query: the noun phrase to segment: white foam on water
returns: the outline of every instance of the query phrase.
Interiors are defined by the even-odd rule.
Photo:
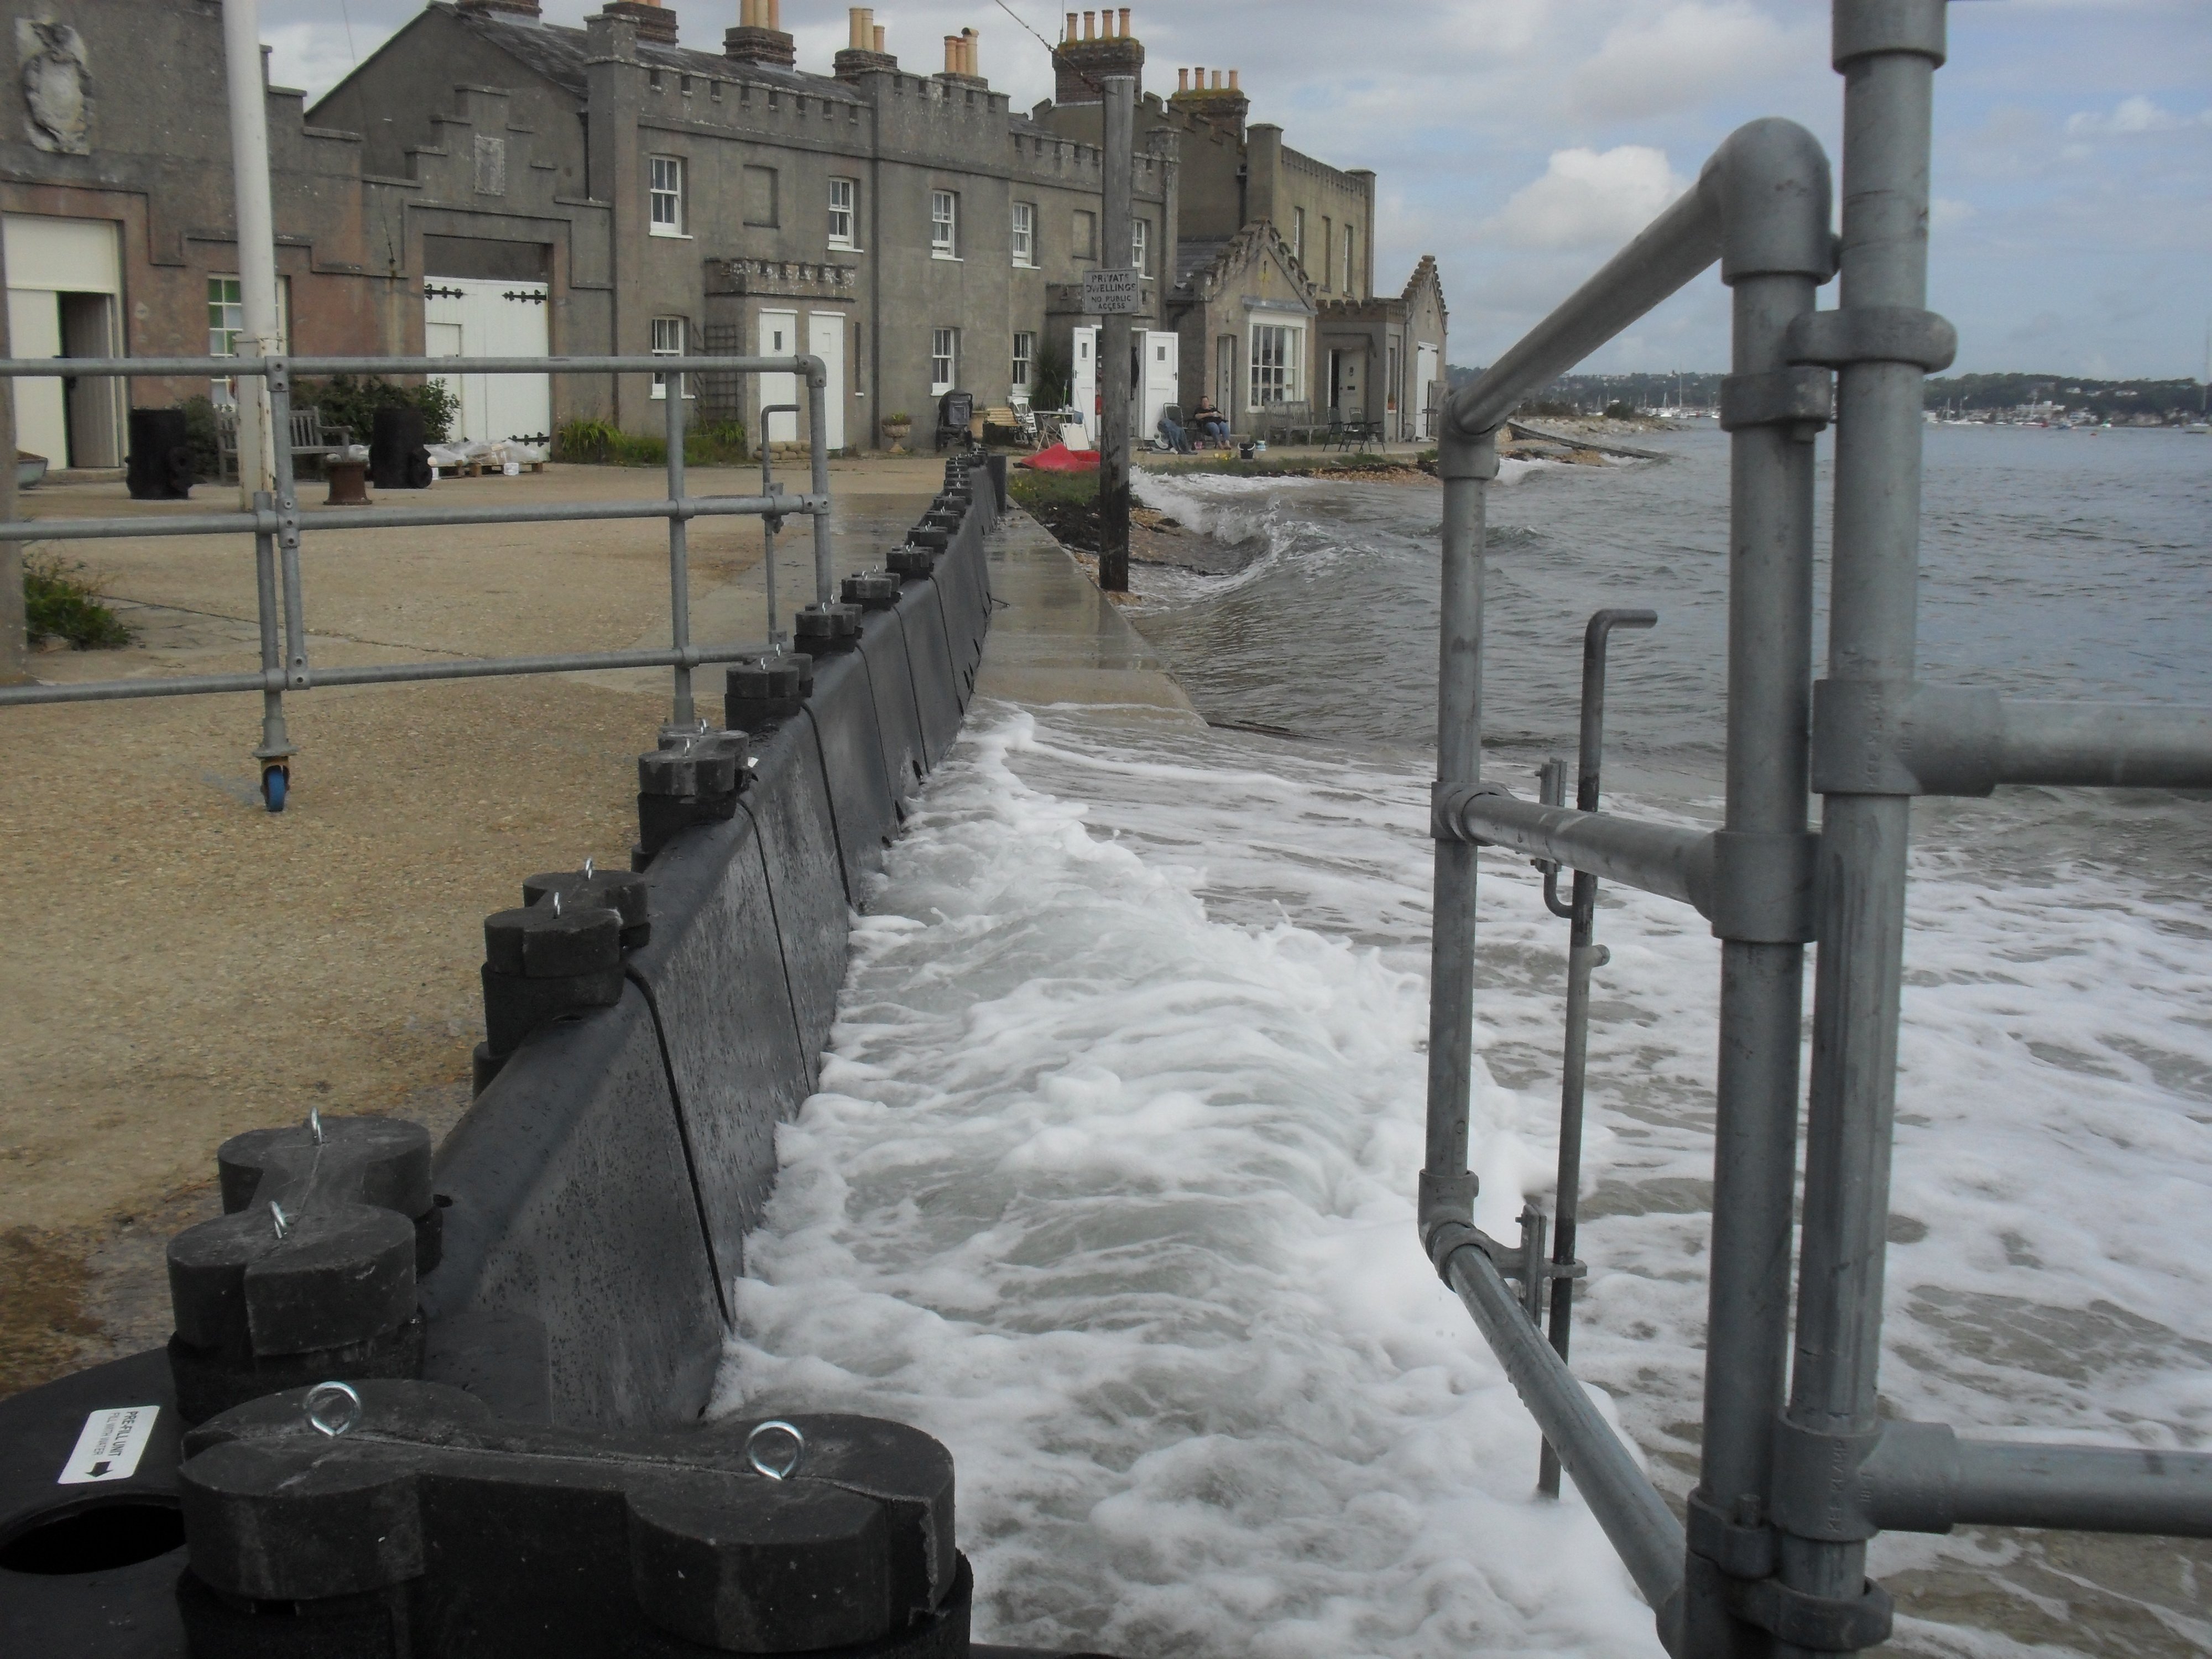
[[[1359,798],[1300,801],[1301,782],[1212,757],[1124,747],[1051,743],[1023,714],[984,719],[938,777],[862,921],[821,1091],[778,1138],[783,1169],[765,1225],[753,1237],[717,1410],[858,1408],[905,1419],[941,1437],[957,1460],[961,1538],[978,1570],[978,1634],[1025,1644],[1160,1654],[1656,1653],[1648,1614],[1580,1503],[1534,1499],[1532,1431],[1466,1315],[1422,1263],[1411,1216],[1420,1150],[1425,989],[1389,943],[1361,943],[1286,919],[1319,896],[1382,921],[1413,877],[1401,790],[1381,823]],[[1138,801],[1208,793],[1196,819],[1163,816],[1151,845],[1098,832],[1080,802],[1023,781],[1019,760]],[[1224,849],[1240,900],[1213,915],[1183,837],[1214,814],[1272,807],[1296,821],[1248,819],[1248,844]],[[1498,1205],[1516,1184],[1515,1101],[1485,1087],[1477,1103]]]
[[[984,1638],[1138,1654],[1441,1656],[1474,1650],[1655,1655],[1649,1615],[1580,1503],[1533,1499],[1534,1429],[1466,1316],[1422,1263],[1410,1219],[1421,1145],[1429,866],[1424,761],[1219,733],[1120,726],[1095,715],[978,714],[869,901],[819,1093],[779,1139],[784,1174],[750,1255],[718,1410],[862,1409],[915,1421],[952,1447]],[[2022,855],[2008,838],[2055,810],[2049,792],[2015,792],[1923,835],[1914,854],[1882,1384],[1892,1410],[1979,1431],[2159,1446],[2212,1444],[2212,969],[2201,846],[2172,840],[2172,805],[2144,804],[2060,856]],[[1663,900],[1607,889],[1594,1012],[1576,1367],[1677,1495],[1691,1484],[1701,1372],[1719,948],[1699,917]],[[1522,1197],[1552,1187],[1564,938],[1524,860],[1484,854],[1475,1138],[1485,1227],[1507,1236]],[[1873,1569],[2000,1560],[2002,1540],[1879,1539]],[[1917,1648],[2007,1659],[2031,1650],[1997,1635],[1911,1620]],[[1712,803],[1618,799],[1613,810],[1691,823]],[[2130,873],[2158,834],[2180,880]]]

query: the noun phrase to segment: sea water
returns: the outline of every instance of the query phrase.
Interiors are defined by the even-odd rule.
[[[1411,1199],[1421,1161],[1437,493],[1432,487],[1144,477],[1139,494],[1207,539],[1186,568],[1138,566],[1135,618],[1217,727],[1189,729],[1105,710],[978,708],[866,902],[820,1091],[778,1139],[784,1174],[748,1255],[718,1410],[860,1409],[914,1421],[952,1448],[981,1640],[1156,1655],[1657,1654],[1649,1614],[1584,1508],[1533,1497],[1535,1432],[1486,1346],[1418,1251]],[[2027,789],[1917,807],[1882,1391],[1895,1414],[2118,1444],[2212,1444],[2212,800]],[[1930,432],[1921,623],[1923,676],[2034,696],[2212,702],[2212,445],[2179,434]],[[1607,738],[1608,806],[1688,823],[1717,818],[1724,670],[1726,441],[1691,433],[1657,439],[1669,459],[1600,468],[1511,465],[1491,506],[1486,769],[1526,789],[1545,756],[1573,754],[1582,622],[1598,605],[1650,605],[1660,628],[1615,637]],[[1595,989],[1575,1367],[1673,1495],[1695,1480],[1718,949],[1683,907],[1609,888],[1597,924],[1612,956]],[[1875,1565],[1901,1592],[1899,1645],[1935,1654],[2212,1650],[2198,1546],[1971,1533],[1877,1542]],[[1498,1234],[1553,1180],[1564,938],[1525,862],[1484,855],[1474,1148],[1484,1224]]]

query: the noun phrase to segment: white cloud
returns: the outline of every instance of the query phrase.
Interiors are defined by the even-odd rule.
[[[1788,27],[1745,0],[1685,0],[1654,15],[1627,17],[1607,33],[1596,53],[1573,72],[1571,102],[1579,113],[1608,119],[1633,118],[1694,106],[1727,89],[1802,70],[1812,46],[1814,64],[1824,61],[1818,43],[1826,28],[1802,20]]]
[[[1959,226],[1976,216],[1977,210],[1972,204],[1960,199],[1938,197],[1930,199],[1930,230],[1941,231]]]
[[[1687,187],[1687,181],[1674,173],[1663,150],[1644,146],[1624,145],[1602,152],[1582,147],[1553,152],[1544,173],[1514,194],[1500,212],[1485,222],[1482,229],[1504,244],[1521,248],[1563,249],[1615,246],[1630,240]]]
[[[2122,100],[2110,113],[2081,112],[2070,116],[2066,124],[2067,132],[2094,136],[2131,136],[2212,126],[2212,107],[2186,116],[2169,112],[2147,96],[2135,95]]]
[[[388,36],[389,29],[356,25],[349,31],[335,24],[301,21],[264,26],[260,33],[270,52],[270,78],[274,84],[305,89],[311,102],[354,69],[357,58],[365,58]]]

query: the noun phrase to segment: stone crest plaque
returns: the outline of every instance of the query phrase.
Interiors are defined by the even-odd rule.
[[[92,108],[91,83],[82,37],[68,24],[18,17],[15,28],[22,87],[27,108],[25,133],[38,149],[50,153],[89,155],[89,127]]]

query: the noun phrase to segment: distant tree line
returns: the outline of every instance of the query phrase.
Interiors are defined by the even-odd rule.
[[[2047,402],[2063,411],[2088,414],[2099,419],[2124,420],[2145,416],[2165,422],[2196,416],[2204,405],[2203,384],[2191,379],[2115,380],[2051,374],[2017,373],[1933,377],[1925,383],[1924,406],[1931,410],[2006,411]],[[1561,377],[1522,403],[1518,412],[1529,416],[1602,414],[1620,405],[1634,410],[1670,407],[1712,408],[1718,401],[1721,374],[1683,372],[1679,374],[1577,374]],[[1451,365],[1446,375],[1453,391],[1472,383],[1483,370]]]
[[[1925,384],[1924,404],[1929,410],[2006,410],[2048,403],[2066,412],[2086,412],[2100,419],[2125,419],[2148,415],[2161,421],[2196,415],[2203,405],[2203,387],[2193,379],[2113,380],[2046,374],[2000,374],[1930,378]]]
[[[1516,412],[1531,416],[1626,413],[1665,407],[1711,408],[1717,403],[1721,374],[1685,372],[1678,374],[1580,374],[1563,376],[1524,401]],[[1472,382],[1483,372],[1481,368],[1450,366],[1446,372],[1449,383],[1454,392]]]

